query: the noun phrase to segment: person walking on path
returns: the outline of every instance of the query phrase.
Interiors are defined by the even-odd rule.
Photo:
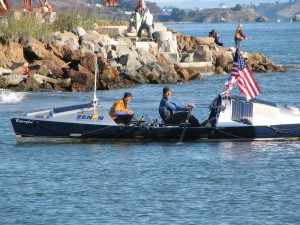
[[[239,48],[240,47],[240,43],[242,40],[247,39],[247,38],[246,34],[245,36],[242,30],[243,25],[241,24],[239,24],[237,30],[236,28],[235,36],[234,40],[235,39],[236,48]]]

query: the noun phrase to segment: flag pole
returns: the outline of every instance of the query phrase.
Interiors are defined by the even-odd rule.
[[[97,81],[97,73],[98,69],[97,58],[97,53],[99,52],[99,48],[96,47],[94,51],[95,53],[95,65],[94,80],[94,94],[93,101],[94,111],[94,115],[96,115],[96,109],[98,101],[98,99],[96,95],[96,91],[97,87],[96,83]]]

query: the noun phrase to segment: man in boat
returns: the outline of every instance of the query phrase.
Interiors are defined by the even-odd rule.
[[[240,46],[240,42],[245,39],[247,39],[246,34],[245,36],[242,30],[243,25],[241,24],[239,24],[237,30],[236,28],[235,36],[235,40],[236,48],[239,48]]]
[[[199,122],[198,121],[194,116],[190,114],[190,112],[194,107],[195,109],[195,105],[193,104],[180,105],[170,101],[171,95],[171,89],[168,87],[164,87],[163,90],[163,97],[160,103],[159,109],[159,113],[163,121],[167,124],[174,124],[178,125],[183,122],[187,120],[191,126],[199,126]]]
[[[133,117],[133,111],[132,111],[127,108],[127,104],[131,102],[132,95],[128,92],[127,91],[124,95],[123,99],[119,100],[113,104],[113,105],[110,110],[109,114],[112,118],[117,124],[129,124],[131,121]]]

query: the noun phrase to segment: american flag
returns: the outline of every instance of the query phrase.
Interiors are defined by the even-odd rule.
[[[235,55],[231,72],[231,74],[228,79],[228,80],[225,84],[225,85],[227,89],[221,94],[228,94],[235,84],[237,80],[238,81],[239,87],[239,89],[244,96],[245,96],[248,101],[261,93],[261,91],[250,69],[248,68],[246,63],[239,49],[237,49]]]

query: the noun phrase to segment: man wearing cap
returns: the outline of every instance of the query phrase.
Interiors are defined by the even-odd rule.
[[[127,108],[127,105],[130,101],[131,103],[131,97],[132,97],[131,93],[127,92],[123,94],[125,95],[124,96],[123,99],[119,100],[113,104],[113,105],[110,110],[109,114],[116,123],[118,124],[122,123],[123,124],[129,124],[131,121],[133,117],[133,112]]]
[[[240,42],[245,39],[247,39],[246,35],[244,35],[242,29],[243,25],[241,24],[239,24],[237,30],[236,28],[235,36],[235,40],[236,48],[239,48],[240,46]]]

